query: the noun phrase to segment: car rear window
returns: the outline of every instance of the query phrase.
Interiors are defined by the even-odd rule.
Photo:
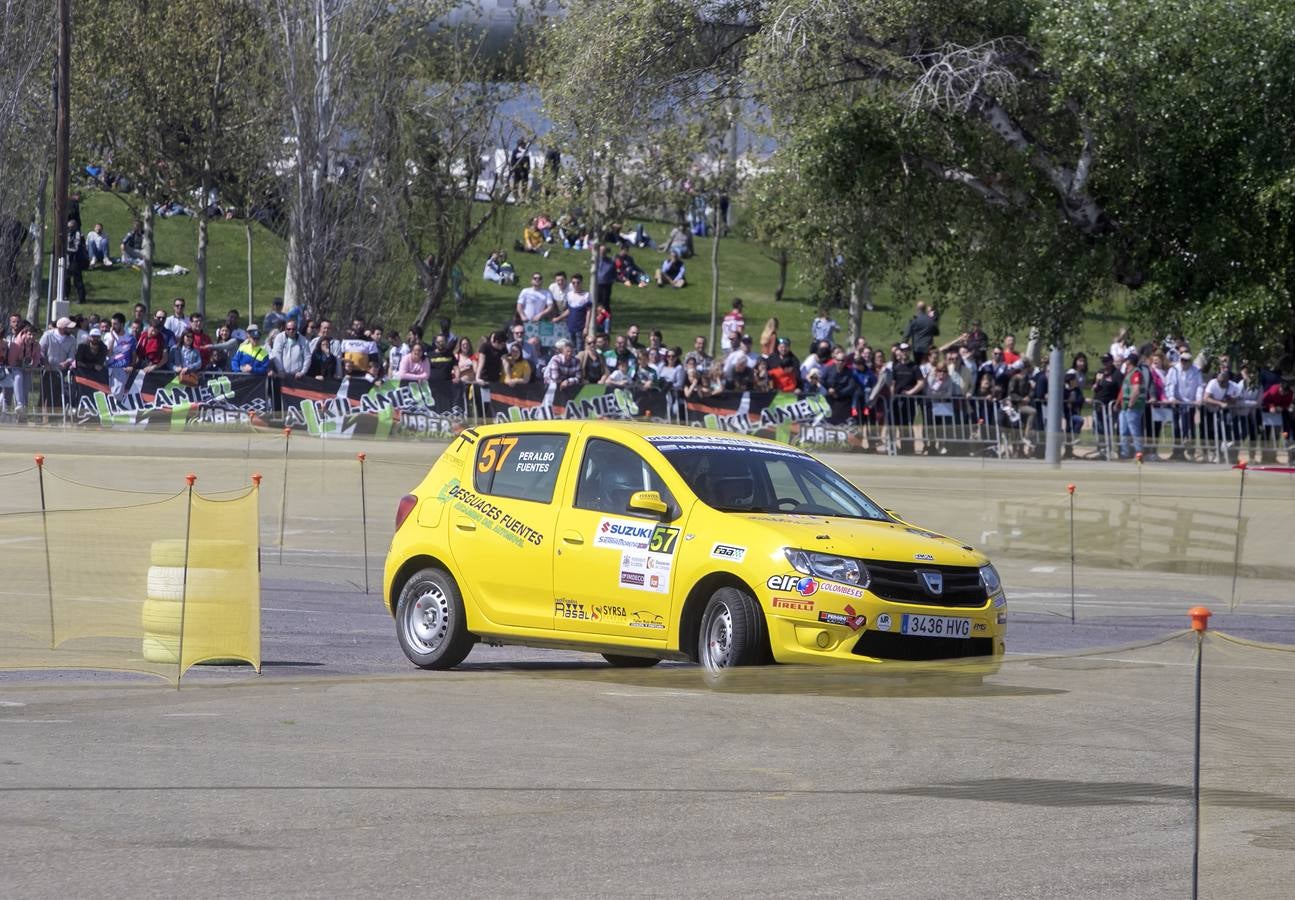
[[[477,449],[474,479],[475,488],[478,493],[545,503],[551,502],[568,439],[566,435],[548,434],[526,434],[522,435],[499,435],[481,439]]]

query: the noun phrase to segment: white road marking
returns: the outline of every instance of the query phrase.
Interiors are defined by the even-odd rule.
[[[610,696],[640,698],[671,697],[694,697],[699,696],[701,692],[691,691],[687,692],[673,691],[637,692],[627,692],[612,691],[608,692],[602,692],[603,695]]]
[[[1030,569],[1030,573],[1048,574],[1056,572],[1059,567],[1053,566],[1038,566]]]
[[[178,713],[164,714],[163,717],[186,718],[223,717],[224,714],[200,712],[195,712],[191,713]]]
[[[0,717],[0,724],[70,724],[73,720],[61,719],[40,719],[8,718]]]
[[[23,707],[27,705],[23,702],[15,701],[0,700],[0,707]]]

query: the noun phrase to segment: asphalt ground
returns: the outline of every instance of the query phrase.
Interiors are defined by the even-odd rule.
[[[708,684],[696,667],[668,664],[646,671],[614,670],[589,654],[479,646],[455,673],[421,673],[405,662],[376,589],[383,542],[370,552],[370,594],[363,594],[364,562],[354,546],[324,546],[330,524],[290,518],[283,565],[272,547],[262,554],[263,670],[203,666],[188,673],[178,690],[155,679],[86,672],[0,673],[0,897],[322,896],[787,896],[1133,898],[1182,897],[1191,889],[1194,637],[1183,634],[1186,607],[1202,596],[1216,607],[1213,628],[1257,640],[1295,645],[1295,623],[1281,595],[1228,610],[1226,580],[1183,582],[1134,573],[1077,569],[1072,623],[1068,570],[1007,559],[1011,658],[996,670],[915,671],[901,666],[839,671],[772,668]],[[1285,898],[1295,861],[1295,763],[1292,653],[1206,645],[1201,896]],[[125,459],[125,469],[203,465],[205,458]],[[267,509],[261,535],[268,544],[282,523]]]

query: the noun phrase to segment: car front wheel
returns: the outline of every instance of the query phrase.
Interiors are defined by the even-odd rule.
[[[711,673],[738,666],[760,665],[767,660],[767,641],[763,615],[755,599],[745,592],[733,587],[723,587],[713,593],[703,612],[698,647],[698,659],[706,670]]]
[[[462,662],[475,644],[477,638],[467,631],[463,602],[456,584],[449,574],[439,568],[425,568],[413,575],[403,587],[398,602],[396,616],[397,636],[402,649],[411,662],[424,669],[450,669]]]

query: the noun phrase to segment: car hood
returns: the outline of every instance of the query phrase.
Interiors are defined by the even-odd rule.
[[[877,521],[817,516],[795,516],[764,514],[749,514],[743,518],[768,530],[771,537],[786,547],[858,558],[904,562],[923,562],[951,566],[984,566],[990,561],[981,553],[954,539],[899,520]]]

